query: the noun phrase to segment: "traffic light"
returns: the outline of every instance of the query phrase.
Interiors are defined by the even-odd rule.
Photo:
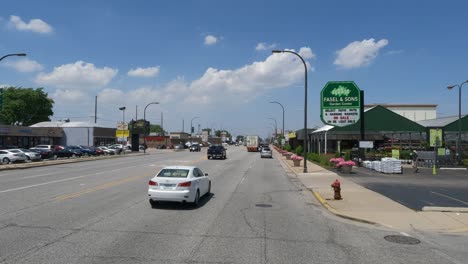
[[[192,125],[191,129],[191,133],[194,133],[194,127]]]

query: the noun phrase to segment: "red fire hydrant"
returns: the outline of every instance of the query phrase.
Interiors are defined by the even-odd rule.
[[[334,192],[334,199],[336,200],[340,200],[342,199],[341,194],[341,190],[340,183],[336,178],[335,182],[332,183],[331,186],[333,188]]]

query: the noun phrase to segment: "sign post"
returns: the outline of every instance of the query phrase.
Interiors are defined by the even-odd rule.
[[[325,124],[335,126],[342,127],[354,124],[360,119],[361,95],[360,90],[354,82],[350,81],[344,81],[338,82],[328,82],[322,90],[321,93],[321,119]]]

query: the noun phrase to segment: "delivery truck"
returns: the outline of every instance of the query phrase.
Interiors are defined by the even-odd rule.
[[[249,135],[247,136],[246,137],[246,143],[247,151],[250,152],[258,152],[259,150],[259,137],[255,135]]]

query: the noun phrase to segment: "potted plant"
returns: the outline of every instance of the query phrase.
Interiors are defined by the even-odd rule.
[[[351,173],[352,167],[356,165],[354,161],[349,160],[347,161],[340,161],[337,165],[338,169],[339,167],[343,172],[347,173]]]
[[[344,162],[345,161],[344,159],[340,157],[341,158],[333,158],[328,161],[333,164],[335,168],[340,168],[340,166],[338,165],[340,162]]]
[[[291,158],[291,159],[293,162],[294,166],[300,166],[300,163],[303,159],[303,157],[295,155],[294,154]]]
[[[287,152],[286,154],[285,152],[285,156],[287,160],[291,160],[291,156],[294,154],[290,152]]]

